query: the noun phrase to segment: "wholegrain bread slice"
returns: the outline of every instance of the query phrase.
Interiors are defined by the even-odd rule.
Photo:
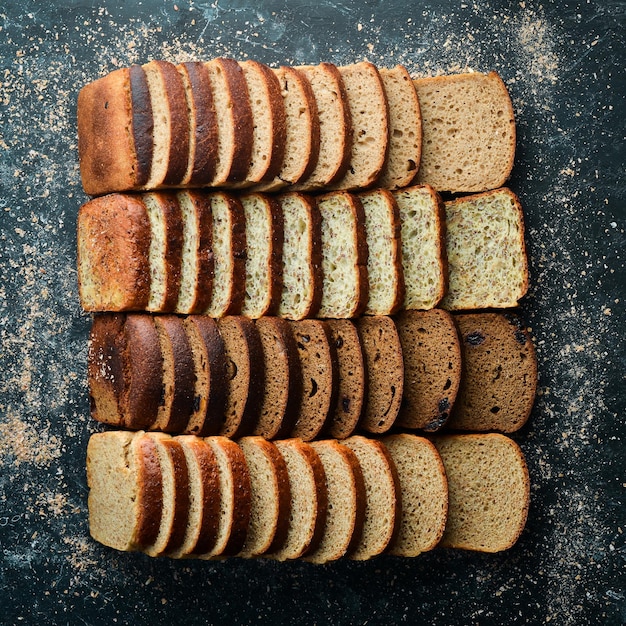
[[[434,442],[445,466],[449,491],[449,510],[446,528],[439,545],[445,547],[493,553],[508,549],[514,545],[523,531],[527,518],[530,496],[530,481],[524,456],[518,445],[512,439],[500,434],[478,434],[436,436]]]
[[[396,468],[401,492],[401,510],[398,530],[387,551],[392,555],[409,557],[416,556],[435,547],[442,538],[448,514],[448,485],[443,463],[434,445],[427,439],[408,434],[387,435],[382,441],[389,453]]]
[[[514,159],[516,135],[513,107],[505,84],[495,71],[487,74],[471,73],[415,79],[414,84],[419,99],[423,122],[423,146],[420,165],[416,182],[430,185],[441,192],[479,192],[502,187],[510,174]]]
[[[516,195],[507,188],[502,188],[493,191],[459,198],[445,203],[446,245],[449,273],[449,290],[440,305],[449,310],[460,310],[515,307],[528,290],[528,264],[524,236],[525,231],[522,207]]]

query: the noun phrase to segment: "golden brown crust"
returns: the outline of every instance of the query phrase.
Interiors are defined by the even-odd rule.
[[[314,527],[307,547],[303,553],[303,555],[314,551],[319,545],[322,539],[324,532],[328,506],[328,498],[324,468],[318,454],[311,445],[301,441],[295,444],[300,448],[302,454],[307,460],[311,467],[315,481],[317,506],[316,517]],[[296,442],[299,440],[291,440]]]
[[[163,551],[164,554],[174,552],[180,548],[185,540],[188,522],[190,497],[189,490],[189,476],[187,464],[184,452],[180,443],[174,439],[168,439],[161,442],[170,458],[173,467],[174,495],[174,512],[171,532]]]
[[[247,245],[246,241],[245,222],[245,213],[240,201],[235,196],[224,194],[227,200],[232,217],[231,243],[232,265],[231,295],[230,302],[223,314],[226,315],[238,315],[241,311],[245,296],[245,266]]]
[[[149,436],[141,435],[137,439],[136,445],[139,453],[138,472],[137,480],[140,487],[137,496],[139,503],[137,507],[138,513],[136,543],[138,549],[143,550],[150,547],[158,537],[161,523],[163,500],[163,486],[160,462],[155,442]]]

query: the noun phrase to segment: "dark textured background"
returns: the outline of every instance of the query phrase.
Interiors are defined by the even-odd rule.
[[[623,426],[626,404],[624,326],[625,158],[624,1],[542,2],[329,1],[218,0],[211,2],[148,0],[141,2],[0,0],[0,509],[0,624],[155,624],[178,623],[245,624],[298,622],[304,624],[544,624],[573,625],[626,623]],[[517,159],[510,185],[525,206],[532,286],[523,306],[539,352],[540,391],[530,423],[514,437],[526,453],[532,481],[532,504],[526,530],[513,550],[497,555],[436,551],[408,561],[386,557],[363,563],[342,562],[324,567],[231,560],[223,563],[174,562],[112,552],[88,537],[84,459],[88,435],[98,427],[89,419],[84,365],[89,319],[78,306],[75,270],[75,224],[78,206],[84,201],[77,170],[75,106],[79,86],[119,67],[160,57],[171,60],[207,59],[217,55],[248,56],[271,64],[331,61],[339,64],[368,59],[380,65],[405,64],[413,74],[499,70],[512,95],[518,123]]]

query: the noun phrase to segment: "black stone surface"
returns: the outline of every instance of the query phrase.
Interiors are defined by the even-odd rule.
[[[284,624],[504,624],[613,625],[626,623],[624,421],[626,405],[625,275],[625,4],[617,1],[555,2],[356,0],[279,2],[275,0],[164,1],[10,0],[0,5],[0,624]],[[527,528],[516,546],[503,554],[485,555],[437,550],[416,559],[379,558],[367,563],[341,562],[323,567],[258,561],[178,562],[117,553],[92,542],[88,534],[84,462],[88,436],[100,427],[89,419],[85,372],[89,318],[78,305],[75,264],[75,219],[84,197],[77,170],[75,107],[79,86],[116,68],[160,57],[171,60],[207,59],[219,55],[254,58],[271,64],[331,61],[340,64],[366,58],[380,65],[405,64],[413,74],[498,70],[512,94],[518,125],[517,159],[510,185],[525,206],[532,286],[521,308],[532,328],[539,354],[540,392],[531,420],[515,437],[527,456],[532,483],[532,502]]]

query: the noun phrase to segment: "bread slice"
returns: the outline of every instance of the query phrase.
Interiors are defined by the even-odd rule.
[[[244,454],[249,470],[251,486],[251,508],[250,521],[245,543],[239,555],[248,558],[262,555],[285,541],[289,524],[291,501],[287,466],[284,459],[274,444],[262,438],[253,436],[240,439],[238,443]]]
[[[282,291],[277,312],[279,316],[296,320],[314,316],[319,308],[322,295],[322,284],[321,219],[313,197],[294,192],[280,195],[278,199],[282,210],[284,225],[283,258],[282,263]]]
[[[321,63],[314,66],[302,66],[297,68],[310,84],[316,103],[318,114],[320,134],[320,142],[319,153],[316,165],[312,172],[292,188],[298,191],[310,191],[328,187],[343,177],[347,170],[350,161],[352,140],[352,121],[345,88],[340,72],[333,63]]]
[[[368,300],[364,313],[372,315],[390,315],[397,311],[404,302],[405,288],[402,260],[401,224],[398,206],[391,192],[383,189],[377,189],[358,195],[364,208],[366,237],[368,248],[368,262],[367,266],[369,283]]]
[[[178,65],[177,67],[184,85],[189,123],[188,160],[187,167],[181,183],[188,186],[202,186],[207,184],[212,180],[215,173],[217,159],[218,137],[218,126],[209,74],[203,62],[186,62]]]
[[[315,439],[323,429],[335,407],[338,384],[338,369],[336,352],[332,343],[329,326],[322,320],[301,320],[289,322],[294,337],[301,369],[302,385],[301,398],[297,408],[297,418],[291,432],[291,436],[307,441]]]
[[[211,301],[205,313],[214,318],[240,313],[244,298],[246,242],[245,221],[245,214],[241,203],[235,196],[222,192],[215,192],[210,195],[213,223],[213,252],[214,270],[213,291]]]
[[[263,349],[259,332],[252,320],[241,316],[227,316],[216,321],[224,344],[226,359],[226,404],[220,434],[229,437],[237,437],[249,434],[255,429],[260,413],[265,384],[265,372],[260,365],[263,361]]]
[[[371,433],[383,433],[388,431],[395,423],[403,396],[404,376],[404,360],[402,347],[395,324],[391,318],[386,316],[369,316],[360,318],[354,321],[358,331],[364,357],[367,385],[366,399],[358,427]]]
[[[164,392],[163,361],[157,331],[151,316],[105,313],[94,316],[90,332],[87,368],[87,379],[89,388],[91,415],[97,421],[118,427],[138,430],[150,428],[156,421]]]
[[[537,385],[537,359],[534,346],[521,318],[517,314],[481,313],[454,315],[461,339],[462,373],[458,396],[448,423],[449,428],[458,430],[514,432],[522,427],[529,418],[535,398]]]
[[[462,197],[445,203],[446,244],[449,272],[449,289],[441,303],[442,309],[457,310],[515,307],[528,290],[528,264],[525,245],[523,211],[517,196],[506,187],[481,194]]]
[[[122,551],[142,550],[154,542],[159,532],[162,506],[162,488],[160,467],[154,443],[144,436],[144,432],[110,431],[92,435],[89,439],[86,462],[88,487],[89,531],[95,540],[109,547]]]
[[[349,318],[358,316],[364,309],[368,300],[368,282],[367,273],[368,253],[365,232],[365,218],[362,204],[356,196],[345,192],[331,192],[318,198],[318,206],[321,218],[322,266],[323,280],[322,297],[317,316],[324,318]]]
[[[447,275],[445,239],[445,224],[443,204],[437,192],[427,185],[404,188],[393,193],[399,208],[401,228],[402,254],[402,263],[406,287],[403,308],[428,310],[435,307],[445,294],[447,285]]]
[[[318,547],[304,557],[307,561],[318,564],[324,564],[341,558],[360,540],[365,510],[365,485],[358,459],[353,451],[334,440],[324,440],[311,443],[321,460],[326,480],[328,504],[323,534]]]
[[[439,308],[428,311],[405,310],[396,317],[396,325],[402,346],[404,358],[404,392],[397,420],[398,425],[407,428],[434,431],[438,430],[446,424],[453,408],[461,379],[461,348],[455,323],[451,315]]]
[[[377,181],[377,185],[383,188],[394,190],[410,185],[417,173],[420,162],[422,146],[422,117],[418,97],[410,76],[406,68],[400,65],[390,68],[378,68],[382,80],[388,104],[389,114],[389,144],[386,161]]]
[[[265,315],[272,315],[278,307],[282,289],[283,231],[283,219],[281,205],[267,194],[249,193],[240,197],[245,216],[246,240],[245,283],[245,294],[241,314],[255,319]]]
[[[288,473],[291,498],[291,508],[287,536],[283,544],[265,556],[281,561],[302,557],[308,551],[314,551],[321,540],[325,525],[328,501],[324,468],[318,454],[310,444],[297,439],[289,439],[275,442],[285,461]]]
[[[388,435],[382,440],[387,449],[396,468],[400,486],[402,504],[398,531],[388,549],[388,553],[399,556],[412,557],[433,549],[439,542],[444,532],[448,511],[448,488],[444,466],[435,446],[424,438],[408,434]]]
[[[114,194],[91,200],[80,207],[77,222],[77,268],[79,293],[81,306],[87,311],[120,311],[141,310],[147,307],[150,296],[150,278],[149,255],[151,232],[150,222],[146,208],[140,197],[127,194]]]
[[[335,189],[354,190],[367,188],[375,183],[385,163],[389,138],[389,114],[386,94],[381,77],[376,66],[366,60],[354,64],[338,67],[345,89],[353,129],[351,143],[348,169],[343,177],[333,184]]]
[[[365,402],[367,381],[364,357],[358,332],[352,320],[336,319],[328,319],[327,323],[330,333],[330,341],[336,354],[338,374],[336,401],[324,428],[324,432],[330,437],[338,439],[343,439],[350,436],[356,428]]]
[[[359,540],[348,552],[347,556],[354,560],[366,560],[383,553],[391,542],[399,525],[401,506],[401,492],[396,469],[387,449],[380,441],[362,436],[352,436],[340,442],[355,454],[360,466],[364,481],[365,495],[365,506],[363,526]]]
[[[439,545],[445,547],[493,553],[508,549],[514,545],[523,531],[526,522],[530,497],[530,482],[524,455],[516,443],[504,435],[493,433],[439,436],[433,439],[444,464],[448,480],[449,496],[449,512],[445,531]]]
[[[423,148],[417,182],[430,185],[442,192],[479,192],[502,187],[509,176],[514,162],[516,134],[513,107],[505,84],[495,71],[487,74],[471,73],[415,79],[414,85],[418,95],[423,119]]]

